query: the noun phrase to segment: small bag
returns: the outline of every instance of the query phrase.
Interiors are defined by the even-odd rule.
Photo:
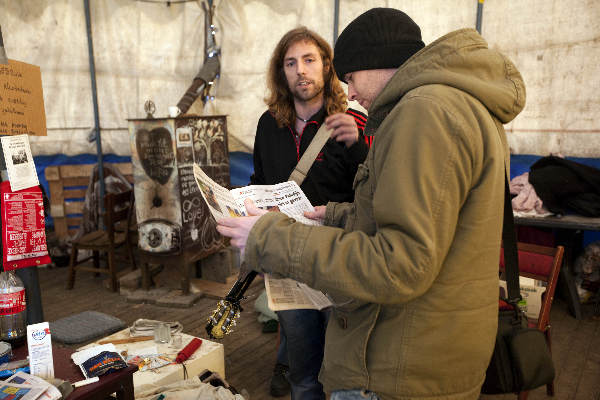
[[[544,334],[537,329],[527,327],[526,318],[517,306],[516,310],[500,310],[499,315],[498,328],[495,346],[491,361],[486,372],[486,378],[482,388],[482,393],[488,394],[513,393],[533,389],[549,383],[554,379],[555,372],[550,352]]]
[[[518,256],[510,196],[508,188],[508,180],[505,180],[505,197],[503,238],[508,295],[508,299],[504,299],[513,309],[499,310],[498,328],[495,346],[491,361],[486,372],[486,377],[481,392],[487,394],[513,393],[530,390],[553,382],[555,372],[549,348],[543,333],[537,329],[527,328],[527,320],[517,304],[521,298],[519,289],[518,268]]]

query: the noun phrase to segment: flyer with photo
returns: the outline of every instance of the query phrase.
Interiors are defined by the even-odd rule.
[[[40,185],[30,147],[28,135],[24,134],[22,135],[8,136],[0,137],[9,180],[12,191],[16,191]]]

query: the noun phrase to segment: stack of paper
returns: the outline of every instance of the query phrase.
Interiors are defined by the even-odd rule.
[[[0,398],[17,398],[23,400],[33,400],[37,399],[50,400],[56,400],[61,398],[61,392],[55,387],[41,378],[20,371],[13,375],[0,385]]]

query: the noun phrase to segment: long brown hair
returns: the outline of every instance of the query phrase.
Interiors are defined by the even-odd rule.
[[[335,73],[332,61],[333,57],[333,52],[330,46],[321,36],[305,27],[301,26],[286,33],[278,43],[272,55],[269,65],[267,76],[267,86],[269,93],[265,100],[269,110],[274,116],[280,128],[287,125],[293,126],[296,116],[292,94],[289,88],[283,68],[283,61],[286,53],[291,46],[299,41],[307,41],[315,44],[319,51],[323,61],[324,95],[324,103],[327,116],[347,109],[347,98]]]

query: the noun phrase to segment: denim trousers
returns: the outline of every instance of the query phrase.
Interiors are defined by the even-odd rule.
[[[376,393],[363,390],[340,390],[331,392],[330,400],[380,400]]]
[[[277,311],[277,315],[280,323],[280,333],[281,339],[276,362],[289,366],[289,372],[288,379],[291,385],[291,400],[325,400],[322,384],[317,380],[323,358],[326,326],[329,312],[316,310],[300,309],[296,310]]]

